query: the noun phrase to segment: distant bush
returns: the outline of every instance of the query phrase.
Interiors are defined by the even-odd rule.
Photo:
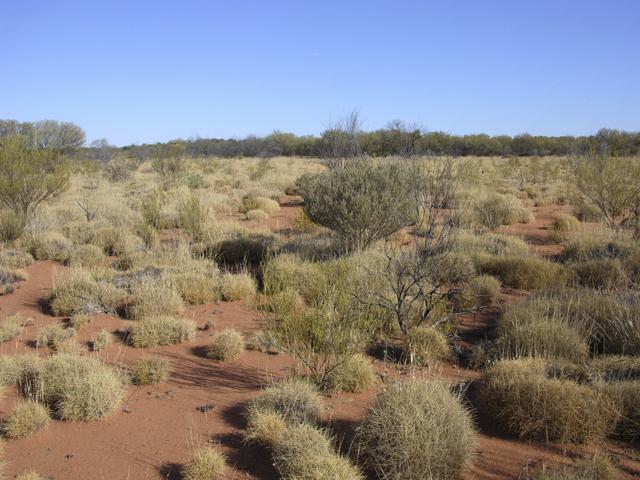
[[[244,341],[242,335],[237,331],[233,329],[227,329],[215,334],[207,352],[207,356],[216,360],[227,361],[233,360],[239,356],[244,350]]]
[[[344,168],[337,168],[321,174],[303,176],[298,181],[298,187],[305,200],[304,211],[311,221],[335,231],[342,239],[347,250],[351,251],[364,249],[415,221],[415,201],[411,191],[417,182],[410,170],[401,164],[391,162],[376,164],[365,161],[354,161]]]
[[[579,384],[569,379],[555,378],[546,378],[546,366],[543,360],[521,359],[523,360],[505,360],[498,362],[487,371],[485,384],[481,393],[482,404],[502,428],[521,437],[545,441],[568,443],[583,443],[602,438],[612,429],[618,418],[615,405],[608,396],[588,386]]]
[[[9,438],[22,438],[37,432],[45,428],[50,420],[49,413],[46,407],[37,402],[31,400],[27,400],[17,404],[10,413],[3,426],[4,434]]]
[[[275,412],[282,416],[286,422],[290,423],[307,422],[313,424],[319,423],[323,412],[323,406],[321,398],[316,388],[306,381],[292,378],[284,380],[262,390],[261,394],[250,401],[248,407],[250,412],[254,410]]]
[[[394,384],[379,394],[364,421],[359,436],[360,447],[369,466],[374,469],[380,478],[415,480],[427,478],[450,479],[458,478],[462,470],[471,462],[476,443],[476,437],[470,413],[462,405],[458,397],[452,393],[446,385],[432,381],[411,380],[407,382]]]
[[[133,382],[139,385],[148,385],[166,381],[168,377],[168,362],[165,358],[154,356],[150,357],[144,357],[137,361],[133,369]]]
[[[225,480],[226,462],[224,456],[215,449],[211,447],[203,447],[196,450],[193,454],[191,459],[182,469],[182,477],[186,480]]]
[[[47,359],[37,373],[37,386],[34,393],[36,397],[52,408],[56,416],[65,420],[79,420],[84,421],[95,420],[109,414],[117,407],[124,392],[124,387],[122,379],[113,369],[95,358],[64,354],[58,354]]]
[[[249,273],[244,272],[239,274],[226,273],[221,276],[221,287],[222,297],[225,301],[244,300],[248,300],[256,294],[256,287],[255,282]]]
[[[357,354],[349,358],[332,370],[327,377],[326,388],[330,391],[341,391],[355,393],[359,393],[367,390],[374,386],[377,380],[375,370],[371,362],[361,355]]]
[[[559,287],[565,285],[569,279],[569,275],[563,266],[538,257],[530,256],[525,257],[507,256],[488,257],[478,266],[482,273],[488,274],[499,278],[503,284],[514,288],[532,290],[543,288]]]
[[[451,353],[447,338],[443,333],[436,329],[431,327],[418,327],[411,330],[406,340],[406,345],[404,355],[406,360],[417,365],[429,365],[435,362],[440,361],[449,357]]]
[[[163,345],[177,344],[192,339],[195,334],[195,324],[193,321],[180,319],[168,316],[152,317],[144,318],[130,327],[128,334],[130,343],[135,347],[140,348],[145,348]]]

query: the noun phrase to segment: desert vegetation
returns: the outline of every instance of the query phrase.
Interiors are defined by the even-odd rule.
[[[216,478],[353,479],[424,479],[487,478],[485,464],[497,461],[496,443],[517,453],[502,478],[611,478],[637,471],[640,412],[640,222],[640,164],[636,154],[637,135],[607,130],[585,138],[455,136],[415,131],[396,123],[381,131],[363,132],[354,114],[313,138],[278,133],[262,138],[215,142],[203,139],[119,148],[100,143],[85,149],[78,127],[58,123],[29,126],[7,122],[0,136],[0,264],[0,382],[3,396],[2,425],[11,475],[61,475],[54,465],[49,473],[44,446],[25,458],[21,445],[65,444],[61,436],[73,431],[72,448],[82,449],[93,431],[104,444],[117,429],[128,429],[119,441],[152,428],[139,450],[159,464],[144,474],[127,456],[122,462],[139,476],[208,480]],[[543,460],[530,469],[528,447]],[[559,444],[568,454],[558,462]]]

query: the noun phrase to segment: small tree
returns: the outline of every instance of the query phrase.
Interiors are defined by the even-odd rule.
[[[632,228],[636,236],[640,236],[640,159],[636,158],[610,156],[605,153],[592,153],[574,157],[569,162],[573,183],[583,199],[598,210],[609,227],[616,230],[627,228]]]
[[[58,195],[68,187],[69,172],[66,163],[60,155],[59,151],[50,149],[37,149],[29,146],[26,139],[21,137],[11,137],[0,140],[0,203],[14,213],[25,219],[29,217],[42,202]]]
[[[414,178],[411,171],[399,162],[374,163],[361,159],[342,167],[319,174],[302,176],[298,183],[299,190],[305,199],[304,211],[311,220],[336,232],[343,241],[348,252],[365,249],[374,243],[415,222],[416,215],[413,193]]]

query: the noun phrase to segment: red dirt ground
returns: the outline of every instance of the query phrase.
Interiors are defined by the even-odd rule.
[[[143,350],[126,346],[117,339],[100,356],[107,362],[120,366],[129,366],[141,356],[156,353],[169,359],[171,366],[170,380],[157,386],[129,387],[121,407],[106,419],[89,423],[54,421],[44,430],[25,439],[6,441],[5,458],[8,477],[33,468],[46,478],[58,480],[113,479],[180,479],[179,468],[187,460],[193,447],[209,443],[219,444],[229,460],[228,479],[278,479],[267,452],[242,444],[243,404],[273,379],[287,374],[292,363],[287,356],[248,351],[230,363],[218,363],[204,357],[203,353],[214,331],[231,326],[247,333],[259,327],[260,313],[255,309],[237,302],[214,304],[189,309],[187,315],[202,325],[209,318],[214,318],[214,330],[198,331],[197,339],[186,344]],[[478,422],[480,431],[478,451],[473,467],[463,475],[464,480],[525,478],[544,463],[551,466],[569,462],[576,454],[594,451],[596,447],[552,446],[524,442],[495,434],[490,427],[490,420],[479,417]],[[0,318],[16,312],[33,319],[18,338],[0,347],[0,354],[35,351],[34,342],[40,327],[63,320],[43,313],[42,308],[56,270],[64,268],[51,262],[40,262],[27,268],[29,280],[20,284],[14,293],[0,297]],[[371,391],[363,394],[339,394],[326,398],[327,418],[344,446],[348,445],[354,428],[362,418],[376,391]],[[539,254],[550,255],[558,253],[562,247],[551,244],[546,227],[563,208],[550,206],[534,209],[536,223],[505,228],[505,232],[522,235]],[[630,479],[640,477],[640,453],[626,444],[608,441],[600,446],[619,464],[619,479]],[[481,338],[492,329],[499,311],[496,309],[462,321],[461,335],[469,341]],[[471,391],[481,380],[481,373],[447,363],[435,372],[420,371],[416,374],[443,376],[455,382],[469,382]],[[98,329],[105,328],[117,334],[124,331],[125,321],[102,314],[80,330],[79,340],[86,343]],[[402,366],[375,361],[379,374],[387,380],[412,373]],[[288,228],[298,207],[285,207],[277,218],[268,220],[271,228]],[[0,400],[0,415],[5,418],[18,398],[15,391],[7,391]],[[526,292],[504,291],[503,303],[517,302],[525,296]],[[196,407],[213,403],[213,410],[202,414]]]

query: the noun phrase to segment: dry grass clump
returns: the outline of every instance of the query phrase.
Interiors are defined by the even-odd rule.
[[[253,209],[246,212],[246,214],[247,220],[252,221],[263,221],[268,219],[270,215],[266,212],[260,209]]]
[[[73,328],[66,328],[61,325],[53,324],[54,325],[49,325],[41,329],[36,341],[36,345],[38,348],[46,346],[50,347],[56,350],[63,348],[66,343],[74,341],[76,337],[76,330]]]
[[[47,359],[37,373],[36,387],[32,395],[50,407],[58,418],[69,420],[89,421],[98,419],[111,413],[118,405],[124,392],[123,380],[114,369],[95,358],[68,354],[58,354]]]
[[[5,343],[13,339],[19,335],[22,330],[23,326],[22,324],[23,320],[19,315],[15,314],[6,317],[4,321],[0,326],[0,344]]]
[[[311,262],[307,262],[293,254],[284,253],[269,259],[263,266],[263,280],[265,287],[265,292],[270,295],[293,289],[297,291],[307,298],[311,296],[308,292],[314,289],[314,284],[323,282],[324,276],[319,265]]]
[[[17,386],[20,391],[27,395],[35,391],[35,386],[37,375],[41,368],[43,362],[42,358],[35,354],[24,354],[22,355],[4,355],[0,356],[0,387],[11,385]]]
[[[199,197],[192,195],[187,199],[179,202],[177,206],[178,220],[179,227],[191,235],[196,240],[204,238],[208,217],[208,208],[205,207]]]
[[[70,255],[68,262],[69,265],[74,267],[95,268],[103,264],[105,258],[101,249],[94,245],[86,244],[88,245],[81,245],[73,249]]]
[[[517,198],[496,193],[491,194],[477,202],[474,206],[473,214],[477,223],[489,228],[494,229],[502,225],[509,225],[517,223],[529,223],[534,221],[533,214],[527,209],[522,204]]]
[[[11,438],[22,438],[37,432],[45,428],[50,420],[49,412],[47,408],[38,402],[31,400],[27,400],[16,405],[10,413],[3,425],[3,432],[6,437]]]
[[[225,458],[218,450],[211,447],[201,447],[194,452],[190,461],[183,466],[181,473],[184,480],[225,480],[226,463]]]
[[[167,380],[169,375],[169,364],[166,358],[155,356],[151,356],[149,357],[144,357],[137,361],[133,369],[133,373],[132,375],[134,383],[141,385],[148,385],[162,382]]]
[[[501,288],[501,284],[498,279],[490,275],[479,275],[468,282],[463,293],[465,306],[474,307],[484,307],[489,306],[496,302],[499,296]]]
[[[71,221],[73,222],[65,223],[62,227],[62,231],[64,235],[76,245],[93,244],[97,241],[96,229],[94,224],[84,221]]]
[[[569,379],[547,377],[547,366],[543,360],[527,359],[500,361],[487,370],[485,384],[481,392],[481,402],[494,419],[503,429],[521,437],[550,442],[575,443],[584,443],[603,438],[613,427],[618,419],[618,413],[614,402],[606,395],[586,385],[581,385]]]
[[[280,211],[280,207],[278,202],[274,200],[265,197],[250,195],[246,195],[242,200],[242,205],[240,210],[247,213],[252,210],[261,210],[269,215],[273,215],[278,213]]]
[[[451,354],[451,352],[447,338],[441,331],[431,327],[418,327],[411,330],[407,338],[404,354],[406,361],[418,365],[428,365],[448,358]]]
[[[21,247],[33,256],[37,260],[52,260],[60,262],[65,262],[69,260],[73,245],[66,237],[56,232],[49,231],[42,233],[34,233],[23,237],[20,242]]]
[[[259,396],[251,400],[249,404],[249,411],[259,410],[276,412],[282,416],[287,423],[296,423],[305,422],[313,424],[317,424],[320,420],[323,412],[323,406],[321,398],[316,388],[310,383],[301,379],[289,378],[264,389]]]
[[[134,283],[132,287],[133,295],[133,304],[127,307],[128,316],[133,319],[141,319],[152,316],[171,316],[180,314],[184,308],[182,298],[174,286],[170,282],[165,279],[159,279],[151,276],[147,276]]]
[[[5,295],[11,293],[16,289],[14,284],[20,281],[25,281],[28,277],[27,273],[21,270],[16,270],[8,269],[4,267],[0,266],[0,295]]]
[[[539,289],[543,288],[560,287],[566,284],[569,278],[566,268],[561,265],[554,263],[539,257],[531,256],[496,256],[484,259],[479,266],[481,272],[499,278],[502,283],[513,288],[531,290]]]
[[[379,394],[364,421],[359,432],[359,443],[367,463],[381,478],[398,480],[451,479],[458,478],[461,472],[471,461],[476,443],[476,436],[471,415],[462,405],[459,398],[444,383],[422,380],[413,380],[394,384]]]
[[[207,357],[222,361],[228,361],[233,360],[239,356],[244,350],[244,340],[242,335],[236,329],[226,329],[214,335],[212,342],[207,351]]]
[[[561,235],[578,230],[580,229],[581,225],[580,221],[576,217],[572,215],[566,214],[560,214],[554,221],[549,228],[556,234]]]
[[[112,334],[105,329],[101,329],[94,337],[92,341],[92,350],[96,352],[106,349],[108,345],[112,342]]]
[[[615,426],[615,435],[624,440],[630,442],[640,442],[640,380],[631,380],[629,381],[614,381],[607,383],[596,383],[596,388],[605,394],[615,402],[616,409],[620,414],[619,419]]]
[[[196,326],[193,321],[181,319],[169,316],[152,317],[144,318],[130,327],[128,334],[129,342],[135,347],[140,348],[144,348],[181,343],[192,339],[195,334]]]
[[[112,285],[107,281],[80,269],[74,269],[69,272],[65,272],[57,276],[54,280],[54,285],[49,297],[49,303],[54,314],[60,316],[70,316],[77,313],[114,313],[117,308],[126,298],[126,292]]]
[[[92,315],[85,313],[76,313],[69,318],[69,326],[75,330],[79,330],[84,326],[89,324],[92,320]]]
[[[279,345],[271,332],[269,331],[258,330],[251,334],[245,345],[245,349],[253,351],[258,351],[264,353],[276,354],[281,352]]]
[[[530,255],[530,249],[528,244],[520,238],[513,236],[494,233],[481,233],[470,230],[460,230],[456,235],[454,239],[455,245],[455,250],[468,255],[475,259],[481,259],[488,256],[526,256]]]
[[[17,476],[15,480],[44,480],[42,476],[36,472],[34,471],[29,471],[27,472],[21,473],[21,474]]]
[[[283,439],[287,429],[287,424],[282,415],[274,411],[257,408],[250,408],[247,413],[247,423],[245,435],[245,440],[250,443],[255,443],[268,448],[272,448]]]
[[[596,454],[581,458],[571,467],[563,469],[559,471],[549,471],[543,465],[543,470],[533,477],[534,480],[615,480],[617,476],[616,468],[608,457],[597,452]]]
[[[185,302],[192,305],[198,305],[208,303],[216,300],[220,297],[219,288],[219,282],[217,278],[205,273],[195,272],[181,272],[169,275],[170,281]]]
[[[347,459],[337,454],[333,450],[330,438],[323,432],[312,426],[303,423],[290,426],[282,437],[273,447],[273,455],[274,465],[284,480],[329,480],[333,479],[350,480],[363,480],[363,475]]]
[[[254,279],[249,273],[244,272],[236,274],[226,273],[221,276],[221,289],[222,297],[225,301],[244,300],[248,300],[256,295],[256,287]]]
[[[618,288],[623,288],[627,286],[629,282],[622,262],[618,259],[607,259],[597,259],[576,263],[571,266],[575,274],[578,284],[586,287],[610,290]]]
[[[20,269],[32,265],[34,260],[31,254],[20,250],[9,249],[5,249],[0,252],[0,265],[6,267],[10,269]]]
[[[607,382],[634,380],[640,380],[640,356],[607,355],[605,356],[598,356],[590,360],[586,366],[589,375],[595,380],[601,380]]]
[[[376,373],[371,362],[366,359],[363,355],[356,354],[338,365],[330,371],[326,378],[326,383],[325,387],[330,391],[339,391],[355,393],[359,393],[368,390],[376,384]]]

